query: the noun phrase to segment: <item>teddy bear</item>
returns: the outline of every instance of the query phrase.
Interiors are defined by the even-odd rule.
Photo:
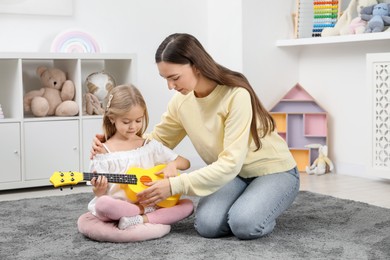
[[[324,28],[321,33],[321,36],[331,36],[349,34],[352,32],[349,27],[351,24],[352,20],[359,17],[359,14],[362,8],[368,6],[373,5],[378,3],[378,1],[376,0],[351,0],[347,8],[346,9],[339,18],[336,23],[334,27],[330,28]],[[356,23],[357,21],[358,20],[353,21]]]
[[[384,3],[381,3],[365,7],[360,11],[362,20],[368,21],[365,33],[382,32],[386,26],[390,25],[390,4]]]
[[[114,78],[107,72],[102,71],[100,72],[95,72],[89,75],[86,79],[86,93],[84,96],[83,109],[87,115],[101,115],[104,113],[103,104],[104,99],[109,91],[116,86]]]
[[[45,66],[39,66],[36,71],[41,83],[42,88],[38,90],[33,90],[26,93],[24,97],[24,108],[25,112],[31,112],[35,117],[54,116],[73,116],[77,115],[79,111],[78,104],[73,100],[76,92],[74,84],[71,80],[67,80],[65,72],[57,68],[48,68]]]
[[[317,159],[313,162],[311,166],[306,166],[306,172],[310,175],[314,174],[317,175],[322,175],[333,170],[334,166],[332,162],[328,157],[328,148],[326,145],[316,144],[310,144],[305,146],[305,147],[310,148],[318,148],[318,152],[319,154]]]

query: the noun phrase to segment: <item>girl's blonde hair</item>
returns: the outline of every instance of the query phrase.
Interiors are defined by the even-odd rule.
[[[144,110],[144,115],[142,119],[142,128],[137,132],[137,136],[142,137],[148,126],[149,118],[146,104],[144,99],[142,95],[138,89],[134,86],[130,84],[131,85],[120,85],[113,88],[107,95],[104,102],[105,106],[105,110],[103,118],[103,129],[106,141],[116,133],[116,128],[112,121],[116,118],[122,116],[128,112],[132,108],[137,105],[141,106]]]

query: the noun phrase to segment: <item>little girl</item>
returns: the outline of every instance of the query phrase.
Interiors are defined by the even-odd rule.
[[[186,171],[190,166],[190,162],[155,140],[141,138],[148,126],[148,114],[146,104],[143,97],[137,88],[131,85],[122,85],[113,88],[107,96],[105,101],[106,107],[103,119],[103,129],[106,141],[104,145],[105,151],[95,156],[91,162],[91,171],[99,173],[112,173],[125,174],[128,169],[134,167],[147,169],[160,164],[166,164],[163,173],[165,178],[177,176],[177,169]],[[188,199],[179,200],[175,206],[167,208],[161,208],[154,206],[144,207],[129,200],[122,188],[121,184],[109,183],[104,175],[92,178],[93,191],[96,197],[90,201],[88,208],[91,213],[103,221],[119,221],[118,229],[125,229],[133,225],[145,223],[164,224],[172,224],[189,216],[193,211],[193,202]]]

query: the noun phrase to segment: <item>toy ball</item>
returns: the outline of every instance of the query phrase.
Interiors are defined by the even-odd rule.
[[[99,100],[102,103],[104,99],[110,90],[116,86],[116,84],[114,78],[109,74],[106,72],[102,71],[100,72],[96,72],[89,75],[86,79],[86,88],[87,93],[90,93],[96,96]]]

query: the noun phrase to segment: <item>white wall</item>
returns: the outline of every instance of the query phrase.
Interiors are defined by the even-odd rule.
[[[242,72],[243,68],[242,51],[243,53],[242,24],[242,0],[213,0],[208,2],[208,23],[207,27],[208,33],[208,43],[207,50],[213,57],[215,61],[233,70]]]
[[[168,101],[174,92],[169,91],[164,80],[159,76],[154,60],[155,51],[162,40],[171,33],[184,32],[192,34],[198,38],[215,58],[219,63],[238,69],[242,68],[241,45],[241,13],[239,9],[242,1],[228,0],[217,0],[213,1],[201,0],[194,1],[168,0],[73,0],[73,14],[69,16],[6,14],[0,13],[0,30],[1,34],[0,48],[1,52],[49,52],[52,41],[60,32],[70,29],[81,29],[91,34],[99,43],[102,48],[102,52],[113,53],[137,53],[137,76],[135,84],[141,89],[149,106],[150,116],[150,127],[158,123]],[[190,159],[195,167],[203,164],[187,139],[176,150]],[[17,2],[7,1],[12,6]]]
[[[291,13],[295,11],[295,1],[276,0],[272,1],[272,12],[266,9],[263,2],[256,0],[200,0],[194,1],[172,0],[98,0],[74,0],[74,10],[72,16],[22,15],[0,14],[0,29],[1,33],[0,50],[4,52],[48,52],[55,36],[62,31],[71,28],[82,29],[92,34],[102,46],[104,52],[114,53],[134,53],[138,54],[137,67],[137,85],[141,88],[149,106],[152,126],[158,122],[173,92],[168,91],[165,83],[159,76],[154,61],[154,53],[160,42],[168,35],[175,32],[186,32],[195,35],[204,45],[217,62],[230,68],[243,72],[249,79],[265,106],[270,109],[286,92],[298,82],[330,113],[330,130],[329,135],[330,157],[335,163],[337,173],[367,176],[366,167],[368,159],[366,152],[369,146],[369,141],[367,120],[369,115],[365,74],[365,54],[372,52],[389,52],[388,46],[374,43],[370,45],[346,44],[281,48],[275,47],[275,40],[292,38],[292,22]],[[202,164],[188,140],[178,147],[178,151],[192,160],[195,167]]]
[[[366,72],[366,53],[389,52],[389,47],[382,43],[372,43],[368,44],[356,43],[349,43],[326,46],[317,46],[305,47],[301,54],[299,68],[300,66],[300,82],[305,89],[327,110],[330,116],[329,133],[330,154],[335,164],[337,173],[351,175],[367,177],[372,177],[369,171],[370,148],[371,142],[370,129],[372,125],[370,122],[370,90],[367,85]]]
[[[335,173],[373,178],[372,174],[369,170],[370,147],[371,143],[370,128],[370,91],[367,86],[366,71],[366,53],[390,52],[387,42],[353,43],[275,48],[275,41],[281,39],[291,39],[293,30],[291,14],[296,11],[295,0],[288,4],[282,0],[272,1],[272,10],[279,10],[275,12],[269,12],[265,11],[263,4],[255,0],[242,0],[243,20],[243,69],[265,106],[270,109],[295,83],[299,82],[318,102],[329,114],[329,156],[335,164]],[[342,7],[347,7],[346,0]]]
[[[286,51],[274,46],[277,39],[287,39],[292,37],[293,28],[291,12],[295,6],[292,0],[288,5],[285,0],[276,0],[272,1],[272,10],[277,10],[277,12],[271,12],[266,10],[263,3],[257,0],[246,0],[241,2],[243,3],[243,64],[244,72],[251,83],[265,107],[269,109],[278,102],[283,95],[298,82],[298,68],[297,53],[293,51]]]
[[[373,53],[390,52],[388,42],[377,42],[359,42],[300,46],[294,47],[281,47],[281,52],[290,53],[298,64],[298,81],[317,101],[329,114],[329,156],[335,164],[335,173],[371,178],[375,178],[370,170],[369,164],[371,139],[370,132],[372,126],[370,122],[370,90],[367,85],[366,58],[366,53]],[[293,6],[291,12],[295,11]]]

